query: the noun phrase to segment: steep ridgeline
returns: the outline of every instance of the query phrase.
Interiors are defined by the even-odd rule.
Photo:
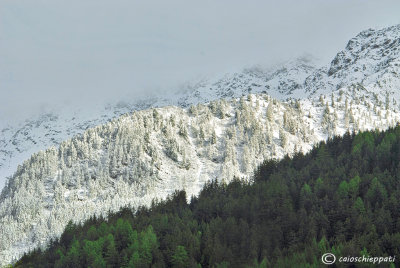
[[[375,94],[379,99],[388,100],[399,108],[400,99],[400,24],[379,30],[370,29],[363,31],[349,41],[344,50],[340,51],[329,64],[317,69],[311,57],[304,57],[267,71],[259,68],[249,68],[240,73],[228,75],[216,81],[211,81],[197,85],[186,95],[178,97],[178,104],[186,105],[194,103],[211,101],[216,98],[229,97],[238,97],[238,94],[251,93],[266,93],[275,98],[282,100],[293,98],[317,97],[322,94],[330,94],[335,91],[351,87],[357,87],[369,94]]]
[[[304,84],[305,91],[312,95],[318,95],[322,93],[326,93],[355,84],[363,86],[365,90],[379,94],[390,96],[391,100],[394,98],[398,104],[400,100],[400,93],[399,89],[400,81],[400,25],[390,27],[379,30],[374,30],[370,29],[362,32],[349,41],[345,49],[339,52],[328,66],[320,69],[307,78]]]
[[[241,72],[225,75],[216,79],[182,86],[182,90],[175,94],[161,93],[155,97],[148,97],[142,100],[125,98],[124,101],[104,105],[90,106],[83,108],[75,107],[72,111],[66,107],[62,109],[59,107],[55,110],[21,121],[17,121],[10,123],[0,122],[0,188],[2,188],[1,179],[12,175],[20,163],[27,159],[34,153],[52,146],[57,146],[63,141],[83,132],[87,129],[106,123],[126,113],[138,110],[143,110],[148,108],[161,107],[173,105],[186,108],[193,104],[204,103],[223,98],[237,98],[250,93],[266,93],[281,100],[286,99],[293,90],[300,88],[306,78],[316,69],[310,59],[302,58],[268,70],[262,70],[258,68],[247,69]]]
[[[103,215],[127,205],[135,207],[149,205],[154,198],[161,199],[179,189],[185,189],[189,196],[198,194],[204,183],[217,178],[228,183],[235,176],[250,180],[252,170],[264,159],[281,158],[284,154],[310,150],[313,144],[335,134],[343,135],[346,130],[363,130],[377,127],[381,129],[394,125],[400,118],[400,113],[389,109],[380,101],[363,96],[358,99],[356,88],[309,100],[281,102],[265,94],[249,95],[240,99],[218,100],[205,105],[200,104],[184,109],[176,107],[167,107],[140,111],[125,115],[108,123],[87,130],[82,134],[64,142],[58,148],[53,147],[35,154],[20,166],[1,194],[0,213],[0,258],[5,264],[37,245],[45,246],[49,239],[59,236],[69,220],[79,222],[93,215]]]

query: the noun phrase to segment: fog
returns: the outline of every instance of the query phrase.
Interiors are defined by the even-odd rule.
[[[118,99],[133,98],[161,91],[176,90],[181,83],[204,77],[222,74],[256,64],[266,66],[309,53],[326,63],[357,33],[368,28],[380,28],[400,23],[400,1],[378,0],[262,1],[235,1],[231,0],[209,1],[178,1],[72,0],[68,1],[58,0],[0,0],[0,120],[27,116],[50,104],[54,106],[62,104],[91,104]]]

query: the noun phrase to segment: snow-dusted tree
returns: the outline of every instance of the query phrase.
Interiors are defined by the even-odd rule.
[[[281,127],[279,130],[279,137],[281,141],[281,145],[284,149],[286,148],[288,144],[288,139],[287,134]]]
[[[184,138],[187,139],[188,137],[188,131],[186,126],[188,125],[186,124],[184,124],[182,120],[180,120],[179,125],[179,133],[178,131],[179,135],[180,135]]]
[[[387,91],[385,95],[385,109],[388,110],[390,109],[390,103],[389,92]]]
[[[210,143],[214,145],[215,144],[217,143],[217,136],[215,131],[216,130],[212,131],[212,134],[210,139]]]
[[[273,106],[271,102],[269,102],[267,108],[266,116],[267,116],[268,121],[273,121],[274,119],[274,111]]]

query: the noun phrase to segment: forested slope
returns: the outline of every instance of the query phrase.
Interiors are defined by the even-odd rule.
[[[281,102],[265,94],[243,96],[238,99],[220,100],[206,104],[194,105],[187,109],[168,107],[146,110],[124,115],[120,118],[86,131],[82,134],[64,142],[57,148],[53,147],[35,154],[19,168],[0,195],[0,264],[6,264],[33,248],[46,245],[51,238],[58,237],[70,219],[77,223],[95,215],[106,216],[109,210],[114,212],[127,205],[133,206],[150,205],[153,198],[163,199],[176,190],[186,190],[188,196],[197,195],[205,182],[215,179],[228,182],[235,176],[247,180],[251,178],[252,171],[265,159],[280,159],[286,154],[309,151],[315,143],[335,135],[343,135],[347,130],[354,131],[376,128],[385,129],[399,121],[400,113],[367,95],[359,97],[357,87],[311,100]]]
[[[15,266],[20,267],[130,267],[232,267],[299,267],[308,266],[317,267],[321,265],[320,257],[323,253],[330,252],[338,256],[391,256],[400,255],[400,188],[399,184],[400,170],[400,125],[383,132],[378,131],[362,132],[356,135],[347,133],[342,137],[335,137],[319,144],[305,155],[298,153],[291,158],[287,157],[278,162],[271,160],[265,162],[255,171],[254,182],[235,180],[228,184],[213,182],[207,183],[198,197],[194,197],[188,205],[185,191],[177,192],[167,200],[153,205],[149,208],[140,208],[134,213],[131,208],[126,208],[106,219],[92,218],[82,225],[69,224],[60,239],[52,242],[46,251],[37,250],[23,257]]]

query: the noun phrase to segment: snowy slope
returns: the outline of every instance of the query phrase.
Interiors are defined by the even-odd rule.
[[[89,128],[105,123],[126,113],[147,108],[174,105],[182,107],[187,107],[192,104],[203,103],[221,98],[232,97],[238,97],[251,93],[267,92],[272,96],[282,99],[286,97],[289,91],[299,87],[304,80],[315,68],[309,59],[302,58],[277,67],[267,71],[255,68],[231,74],[227,74],[220,78],[186,85],[178,94],[160,95],[156,98],[152,98],[111,103],[103,106],[99,105],[94,107],[72,109],[67,107],[58,108],[41,115],[26,119],[21,122],[14,122],[6,124],[0,124],[0,188],[2,188],[6,177],[11,176],[16,170],[18,165],[30,157],[34,153],[52,146],[57,146],[63,141],[80,133]]]
[[[145,103],[137,103],[133,106],[125,103],[119,103],[112,105],[97,106],[90,109],[78,108],[80,109],[71,110],[66,107],[60,109],[49,111],[43,114],[33,116],[22,121],[11,122],[5,123],[0,131],[0,188],[4,186],[5,178],[11,176],[16,170],[18,165],[28,158],[34,153],[52,146],[58,146],[62,141],[84,132],[88,128],[105,123],[116,117],[133,110],[147,108],[151,105],[151,100]]]
[[[400,25],[376,31],[370,29],[362,32],[349,41],[345,49],[337,54],[330,64],[317,70],[312,60],[305,58],[292,61],[267,71],[262,69],[254,68],[231,74],[226,75],[218,79],[202,81],[186,87],[184,91],[178,94],[160,96],[156,98],[138,101],[132,101],[95,108],[88,112],[59,110],[5,126],[0,123],[0,180],[12,175],[18,165],[36,151],[58,144],[64,140],[82,132],[86,129],[106,122],[127,112],[153,107],[161,107],[167,105],[175,105],[186,107],[191,104],[203,103],[225,97],[238,97],[251,93],[266,93],[277,99],[284,100],[289,97],[301,98],[326,94],[344,87],[354,85],[362,86],[368,92],[377,94],[382,101],[386,101],[388,94],[391,102],[397,105],[400,99],[400,93],[398,89],[400,81],[399,73],[400,65]]]
[[[330,92],[337,89],[354,84],[359,84],[372,90],[379,94],[391,93],[398,103],[400,95],[399,88],[400,79],[399,75],[400,67],[400,25],[396,25],[391,27],[379,30],[374,30],[370,29],[362,32],[350,40],[344,50],[339,52],[328,66],[319,70],[305,80],[305,91],[315,95]]]
[[[195,84],[177,95],[98,108],[93,114],[55,112],[2,130],[0,138],[0,169],[3,174],[16,171],[0,197],[0,258],[4,264],[35,246],[44,245],[52,237],[57,237],[70,219],[77,221],[83,220],[94,214],[100,215],[109,210],[115,211],[122,205],[148,205],[154,197],[163,198],[176,189],[185,189],[189,194],[196,194],[205,181],[217,178],[222,181],[228,181],[236,175],[250,180],[252,170],[260,161],[270,158],[281,158],[285,154],[309,150],[313,144],[330,136],[343,133],[347,130],[384,129],[399,122],[400,81],[399,76],[400,24],[386,29],[364,31],[349,41],[348,45],[327,66],[317,69],[306,59],[297,60],[272,70],[249,69],[220,78]],[[168,105],[176,105],[162,108],[145,110],[131,114],[131,110],[140,110],[150,107],[162,107]],[[21,164],[21,159],[28,159],[16,169],[16,163]],[[40,152],[28,157],[32,153],[46,148],[50,148]],[[126,112],[122,117],[111,120]]]

